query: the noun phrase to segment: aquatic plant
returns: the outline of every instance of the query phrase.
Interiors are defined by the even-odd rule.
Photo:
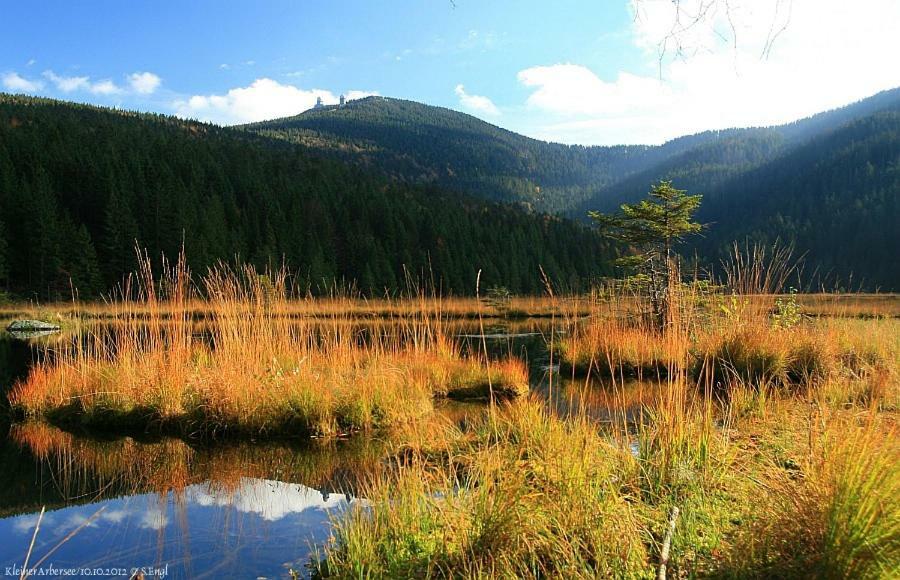
[[[186,434],[316,435],[329,436],[356,431],[390,428],[430,412],[435,397],[478,398],[504,398],[527,393],[527,368],[515,360],[491,361],[480,355],[465,356],[445,331],[441,311],[423,304],[418,316],[395,323],[380,321],[363,323],[341,314],[298,320],[281,314],[292,300],[284,271],[262,276],[250,267],[235,271],[223,266],[202,277],[205,316],[197,322],[189,306],[197,300],[189,274],[181,261],[156,282],[146,261],[139,286],[124,288],[114,304],[116,325],[89,331],[67,346],[50,352],[8,396],[13,410],[20,415],[111,430],[144,429],[174,430]]]

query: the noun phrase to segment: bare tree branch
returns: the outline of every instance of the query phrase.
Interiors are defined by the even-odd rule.
[[[740,22],[739,10],[742,0],[698,0],[694,3],[683,0],[666,0],[673,6],[671,23],[667,31],[657,43],[659,75],[661,79],[663,72],[663,65],[668,57],[685,60],[697,55],[704,48],[691,43],[690,32],[707,25],[713,34],[731,47],[736,68],[739,43],[738,33]],[[774,15],[759,59],[767,59],[778,38],[789,27],[793,0],[765,0],[774,3]],[[652,0],[631,0],[635,23],[647,18],[646,7]],[[728,30],[724,33],[716,25],[722,18]],[[764,1],[757,0],[756,7]]]
[[[789,25],[792,11],[793,0],[787,0],[787,16],[782,26],[773,34],[773,31],[778,19],[779,12],[783,4],[783,0],[778,0],[776,4],[775,15],[771,26],[760,58],[763,59],[768,59],[770,53],[775,41],[788,26]]]

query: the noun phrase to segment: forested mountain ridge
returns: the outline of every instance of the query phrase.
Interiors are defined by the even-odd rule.
[[[709,141],[605,188],[568,214],[572,217],[586,216],[588,210],[614,211],[621,203],[632,202],[645,195],[649,184],[664,179],[673,181],[677,187],[705,195],[697,217],[709,227],[687,251],[698,251],[705,263],[715,263],[726,254],[734,241],[793,244],[798,254],[805,254],[805,275],[802,282],[814,288],[826,288],[900,290],[900,156],[900,89],[882,93],[850,106],[775,128],[738,130],[729,137]]]
[[[660,160],[621,180],[603,187],[567,213],[574,217],[584,217],[589,210],[608,211],[617,208],[621,203],[634,201],[645,194],[649,183],[663,179],[674,180],[679,187],[697,191],[711,192],[719,185],[748,171],[756,169],[818,139],[825,139],[848,124],[887,111],[900,111],[900,88],[880,93],[851,105],[825,112],[784,125],[762,128],[733,129],[703,133],[677,139],[660,146],[661,150],[679,144],[680,151],[674,154],[660,155]]]
[[[231,261],[236,257],[260,266],[284,264],[312,285],[340,280],[357,282],[359,288],[371,295],[403,287],[405,274],[432,276],[444,292],[472,293],[478,269],[482,269],[482,285],[504,285],[517,292],[540,292],[540,265],[553,280],[574,287],[585,284],[591,277],[609,273],[607,243],[583,225],[430,188],[386,181],[384,177],[311,154],[307,149],[236,130],[158,115],[144,115],[30,97],[0,95],[0,290],[43,299],[67,298],[73,285],[83,297],[97,296],[135,268],[135,242],[154,256],[174,256],[184,247],[190,265],[199,272],[219,260]]]
[[[410,101],[376,96],[347,102],[344,106],[327,106],[309,110],[297,116],[245,125],[247,131],[300,144],[381,171],[401,182],[434,184],[494,200],[520,203],[542,211],[564,211],[600,187],[640,167],[649,146],[593,147],[571,146],[532,139],[495,126],[469,115],[448,109]]]
[[[807,253],[807,272],[818,272],[808,283],[900,290],[900,276],[889,232],[897,231],[895,208],[900,191],[893,177],[891,156],[896,140],[891,113],[900,111],[900,89],[892,89],[855,103],[780,126],[710,131],[678,138],[659,146],[584,147],[545,143],[506,131],[462,113],[402,100],[373,97],[344,105],[311,110],[294,117],[245,126],[246,130],[300,144],[374,168],[380,168],[397,181],[438,183],[452,189],[492,199],[517,202],[585,221],[589,210],[612,211],[645,195],[652,183],[666,178],[679,187],[705,196],[699,217],[710,226],[703,239],[693,246],[708,263],[716,262],[732,241],[745,239],[793,242],[799,253]],[[848,218],[861,205],[866,209],[865,228],[857,231],[854,240],[845,239],[854,222]],[[840,134],[867,144],[853,155],[845,154],[852,144],[838,145]],[[858,154],[863,151],[873,154],[874,177],[868,178],[867,160]]]
[[[300,144],[380,171],[401,182],[431,183],[492,200],[521,203],[535,209],[583,217],[588,209],[609,209],[645,193],[648,180],[685,173],[703,174],[706,159],[713,158],[713,179],[724,179],[723,170],[734,161],[728,172],[734,174],[753,167],[788,149],[854,120],[900,104],[900,89],[886,91],[847,106],[776,127],[715,130],[680,137],[658,146],[585,146],[550,143],[522,136],[460,112],[416,102],[377,96],[309,110],[296,116],[245,125],[247,131]],[[637,192],[630,184],[641,184]]]
[[[605,187],[566,213],[575,219],[587,219],[588,212],[593,210],[608,211],[616,210],[623,203],[633,202],[645,195],[651,184],[663,179],[672,181],[680,188],[692,191],[705,191],[736,176],[758,167],[782,153],[787,146],[787,141],[778,130],[770,128],[736,130],[700,140],[695,145],[685,148],[681,152],[665,157],[661,161]]]
[[[694,245],[707,260],[720,256],[734,239],[770,244],[778,240],[791,243],[801,252],[805,252],[806,279],[813,287],[900,290],[900,113],[899,109],[883,111],[845,124],[824,136],[806,143],[760,166],[707,189],[699,218],[710,223],[705,236]]]
[[[679,138],[661,146],[583,147],[551,144],[523,137],[454,111],[394,99],[372,98],[311,111],[297,117],[228,129],[161,115],[131,113],[38,98],[0,95],[0,291],[43,298],[69,296],[71,283],[86,297],[107,289],[135,266],[135,240],[154,256],[176,254],[183,245],[195,270],[236,256],[259,265],[286,263],[312,284],[335,280],[355,281],[370,295],[402,286],[405,272],[432,272],[445,291],[471,293],[478,268],[484,270],[484,285],[502,284],[517,292],[540,292],[538,265],[569,287],[583,286],[592,276],[609,274],[610,247],[587,227],[531,211],[536,207],[568,208],[568,216],[583,217],[588,209],[608,210],[643,196],[653,181],[672,178],[676,186],[705,195],[699,218],[709,226],[703,237],[687,249],[713,264],[733,240],[793,242],[817,276],[811,282],[888,290],[900,289],[898,198],[900,194],[900,90],[893,89],[852,105],[779,127],[714,131]],[[517,202],[507,206],[481,201],[478,197]]]

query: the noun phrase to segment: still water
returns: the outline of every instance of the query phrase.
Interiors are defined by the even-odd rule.
[[[174,491],[127,495],[83,505],[71,505],[51,510],[44,516],[33,556],[37,569],[60,568],[101,570],[100,574],[127,577],[138,567],[148,576],[183,577],[281,577],[291,569],[303,571],[312,545],[326,540],[331,515],[354,501],[341,494],[327,494],[303,485],[262,479],[242,478],[235,489],[220,489],[212,482],[193,485]],[[22,562],[38,518],[36,513],[4,518],[0,523],[0,558],[7,566]],[[61,546],[42,563],[35,562],[75,530],[78,534]]]
[[[0,575],[17,577],[30,546],[42,506],[45,510],[29,561],[46,574],[116,575],[127,577],[140,568],[146,577],[189,578],[288,578],[291,570],[308,577],[308,565],[329,539],[332,522],[348,509],[364,509],[366,499],[359,497],[361,482],[386,465],[389,445],[380,439],[363,437],[328,443],[306,442],[257,442],[206,444],[171,438],[104,438],[67,432],[43,423],[9,424],[6,411],[0,407]],[[602,388],[579,381],[563,381],[552,367],[545,347],[548,328],[487,328],[484,340],[476,328],[460,330],[461,340],[485,344],[492,353],[514,354],[528,358],[532,385],[558,413],[585,413],[601,422],[629,419],[608,415],[610,406],[637,408],[652,388],[638,385],[617,389]],[[0,333],[0,405],[6,405],[5,389],[27,374],[30,363],[52,336],[25,341]],[[444,409],[451,418],[478,411],[477,405]]]

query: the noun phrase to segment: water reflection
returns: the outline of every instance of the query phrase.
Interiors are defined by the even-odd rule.
[[[304,571],[312,545],[326,542],[331,518],[356,501],[340,494],[325,494],[303,485],[245,478],[237,488],[224,493],[210,483],[193,485],[178,493],[133,495],[86,505],[72,506],[48,512],[44,517],[33,554],[36,559],[42,557],[75,529],[81,528],[71,540],[63,544],[42,566],[111,568],[153,567],[165,570],[169,578],[238,577],[284,577],[290,569]],[[23,562],[38,516],[30,514],[0,520],[0,567]]]
[[[49,510],[43,519],[34,554],[39,559],[76,528],[80,531],[51,555],[56,567],[88,566],[115,567],[168,566],[169,577],[227,576],[232,577],[285,576],[289,568],[302,571],[314,547],[327,540],[332,518],[359,500],[355,495],[361,482],[382,466],[385,446],[377,441],[349,441],[299,447],[276,443],[222,445],[198,448],[176,438],[142,442],[131,438],[104,440],[76,436],[41,422],[12,425],[7,445],[17,446],[22,457],[32,460],[29,468],[23,458],[3,478],[13,479],[0,500],[0,513],[10,516],[0,520],[0,568],[22,562],[37,520],[36,507],[45,504]]]
[[[82,528],[47,560],[57,566],[165,567],[170,578],[237,577],[285,577],[289,568],[302,571],[314,547],[328,540],[331,519],[356,502],[363,480],[385,467],[388,443],[362,438],[325,444],[251,442],[210,445],[170,438],[104,438],[82,433],[74,434],[40,422],[5,425],[0,410],[0,569],[23,562],[41,506],[48,507],[34,551],[37,560],[72,532]],[[568,379],[554,365],[546,346],[555,332],[546,321],[527,321],[488,326],[470,322],[452,324],[451,333],[459,337],[461,348],[501,356],[512,354],[528,360],[532,390],[561,416],[586,415],[602,425],[630,425],[638,420],[642,409],[658,395],[660,386],[647,382],[606,383]],[[43,356],[49,347],[60,348],[86,340],[81,332],[66,330],[59,334],[25,343],[0,335],[0,407],[6,403],[5,389],[27,374],[30,362]],[[356,322],[349,331],[363,343],[398,332],[388,322]],[[440,407],[441,415],[461,425],[484,412],[484,405],[453,403]],[[195,331],[204,336],[202,320]],[[116,323],[103,325],[111,331]]]

